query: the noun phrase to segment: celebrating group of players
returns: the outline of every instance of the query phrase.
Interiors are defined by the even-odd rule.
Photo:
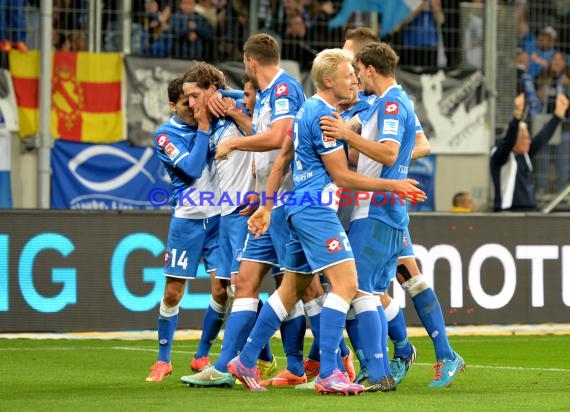
[[[415,261],[409,233],[406,200],[424,201],[425,195],[407,175],[410,160],[428,154],[430,149],[409,97],[396,82],[397,53],[367,28],[349,29],[343,49],[324,49],[313,61],[311,75],[318,92],[306,100],[301,84],[280,67],[279,43],[268,34],[250,35],[244,46],[244,93],[226,89],[224,75],[210,64],[196,61],[190,70],[169,83],[168,95],[174,116],[154,132],[155,149],[172,179],[173,213],[168,236],[165,263],[166,286],[158,321],[159,355],[146,380],[157,382],[172,373],[170,352],[186,281],[195,276],[201,258],[211,276],[212,298],[203,320],[202,338],[190,368],[198,373],[180,378],[190,386],[233,386],[237,379],[249,391],[264,391],[269,386],[313,387],[319,393],[353,394],[395,390],[417,356],[408,340],[403,312],[386,292],[394,276],[408,293],[434,345],[436,360],[432,387],[448,387],[465,364],[448,342],[441,308],[433,289],[426,284]],[[235,193],[270,193],[279,196],[262,196],[261,202],[252,194],[245,204],[197,204],[200,191],[211,191],[235,200]],[[339,187],[371,193],[363,200],[345,203],[337,210],[338,202],[322,202],[324,195],[337,196]],[[279,328],[288,365],[274,376],[276,362],[268,343]],[[227,317],[221,353],[214,365],[210,363],[209,350],[220,330],[230,301],[232,309]],[[265,274],[272,273],[278,287],[264,304],[257,298]],[[307,315],[315,339],[307,356],[302,355]],[[345,328],[361,366],[357,375],[353,363],[354,355],[342,338]],[[385,193],[399,194],[396,201],[385,202]],[[388,355],[388,336],[395,346],[392,358]],[[290,193],[285,204],[279,201],[284,193]]]

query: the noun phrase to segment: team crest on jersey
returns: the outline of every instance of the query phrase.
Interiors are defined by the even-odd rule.
[[[322,137],[323,146],[326,148],[332,148],[336,146],[336,140],[334,137],[326,136],[323,132]]]
[[[172,160],[177,157],[180,152],[179,151],[172,142],[168,143],[164,149],[165,152],[171,160]]]
[[[278,97],[283,96],[288,94],[288,86],[286,83],[282,83],[284,84],[277,85],[275,89],[275,93],[276,97]]]
[[[163,133],[163,134],[158,135],[156,141],[157,139],[157,144],[162,148],[163,148],[169,143],[170,143],[168,138],[166,134]]]
[[[167,250],[164,257],[164,264],[167,265],[170,263],[170,254],[168,250]]]
[[[337,237],[326,240],[326,245],[329,252],[330,253],[334,253],[342,250],[342,245],[339,238]]]
[[[396,115],[398,114],[399,106],[397,102],[386,102],[385,104],[384,113],[390,115]]]

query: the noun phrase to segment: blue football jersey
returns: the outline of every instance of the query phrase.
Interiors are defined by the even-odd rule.
[[[208,154],[208,139],[200,145],[196,145],[197,129],[182,123],[174,115],[170,120],[161,125],[154,133],[153,138],[155,151],[159,157],[169,175],[171,182],[171,203],[174,216],[182,218],[203,219],[220,214],[218,203],[219,193],[212,183],[211,158]],[[202,148],[206,149],[199,152]]]
[[[293,119],[305,100],[304,92],[300,83],[293,77],[281,69],[263,91],[258,91],[252,121],[253,135],[262,133],[270,129],[272,123],[278,120],[288,118]],[[273,164],[281,149],[277,149],[265,152],[255,152],[255,158],[256,172],[258,187],[259,191],[265,191],[266,183]],[[280,193],[292,189],[291,178],[289,174],[284,180]]]
[[[385,141],[395,141],[400,147],[396,162],[390,167],[381,164],[361,154],[359,158],[357,171],[371,177],[379,177],[389,179],[403,179],[407,177],[409,165],[415,143],[415,136],[417,128],[413,102],[407,94],[400,86],[392,86],[374,102],[368,112],[358,115],[363,124],[362,131],[362,136],[368,140],[380,142]],[[367,217],[378,219],[393,227],[404,230],[409,221],[406,201],[402,199],[400,195],[393,193],[376,193],[369,200],[358,203],[353,210],[352,220]]]
[[[316,95],[307,100],[298,112],[294,122],[292,135],[295,153],[292,164],[294,188],[294,193],[287,203],[287,212],[289,216],[302,210],[307,207],[326,206],[337,209],[337,188],[324,166],[321,156],[343,149],[342,142],[324,135],[320,127],[320,117],[325,116],[332,116],[335,108]]]

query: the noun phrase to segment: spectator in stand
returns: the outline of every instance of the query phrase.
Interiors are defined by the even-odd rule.
[[[282,59],[287,60],[293,60],[298,62],[302,70],[308,70],[311,68],[312,62],[317,52],[313,50],[306,40],[307,36],[307,27],[302,15],[296,12],[288,16],[288,21],[282,41]]]
[[[452,203],[452,207],[451,211],[455,213],[471,213],[476,211],[476,206],[474,200],[469,192],[457,192],[453,197]]]
[[[168,56],[171,46],[171,41],[169,31],[169,19],[173,8],[168,3],[161,11],[158,1],[150,0],[145,0],[145,15],[143,19],[143,34],[142,38],[143,46],[143,53],[150,56],[163,57]]]
[[[565,56],[563,52],[557,51],[554,55],[547,69],[541,74],[537,80],[537,95],[541,102],[542,113],[550,114],[554,113],[557,94],[565,94],[570,87],[570,71]],[[570,132],[568,122],[563,122],[560,145],[554,146],[550,146],[539,155],[538,192],[548,192],[548,186],[550,174],[549,172],[551,163],[556,165],[556,182],[555,191],[561,190],[568,184],[569,176],[569,164]]]
[[[212,45],[213,35],[213,29],[206,19],[196,11],[196,0],[180,0],[179,5],[179,11],[172,16],[170,22],[173,39],[173,56],[177,58],[185,59],[208,60],[211,56]]]
[[[217,56],[217,60],[235,60],[240,61],[243,59],[242,46],[248,30],[248,19],[249,5],[243,0],[228,0],[224,7],[218,12],[218,24],[217,31],[218,35]]]
[[[441,0],[423,0],[421,6],[414,10],[405,22],[401,29],[401,33],[403,40],[401,55],[401,61],[403,66],[420,66],[434,68],[438,67],[438,46],[440,30],[441,25],[445,22],[445,16],[441,7]]]
[[[554,46],[556,40],[557,34],[556,30],[551,26],[547,26],[539,31],[537,42],[538,47],[534,52],[529,55],[530,59],[528,71],[531,76],[535,78],[547,68],[556,50]]]
[[[344,34],[345,30],[342,26],[333,30],[328,27],[328,23],[340,9],[342,3],[331,1],[323,1],[325,2],[316,1],[312,1],[308,8],[309,15],[307,20],[309,29],[309,40],[312,46],[317,52],[327,48],[333,48],[344,41]]]
[[[26,44],[26,24],[24,12],[26,0],[0,0],[0,52],[7,52],[11,51],[13,47],[21,52],[27,52],[28,48]]]
[[[67,52],[72,51],[72,44],[71,40],[70,35],[66,35],[62,33],[58,33],[55,31],[53,31],[52,39],[53,49],[56,51],[60,51]]]
[[[531,161],[536,155],[549,141],[568,110],[569,102],[567,97],[559,93],[556,98],[555,109],[552,117],[535,137],[531,140],[527,125],[522,120],[525,104],[525,96],[521,93],[514,99],[514,115],[509,125],[505,138],[498,142],[492,150],[490,161],[490,167],[491,175],[495,189],[494,211],[537,211],[537,205],[533,181],[533,169]]]
[[[71,46],[73,51],[77,52],[82,51],[86,51],[87,49],[86,34],[84,31],[79,31],[70,35],[71,39]]]
[[[517,32],[518,43],[518,47],[524,51],[529,56],[533,54],[538,48],[537,43],[536,37],[529,27],[528,18],[528,11],[526,5],[526,1],[521,1],[523,2],[517,0],[515,7],[515,13]]]
[[[484,41],[483,18],[483,12],[484,10],[482,0],[473,0],[474,5],[469,14],[467,26],[464,31],[463,40],[463,47],[465,55],[465,61],[474,67],[481,70],[483,69],[483,47]]]

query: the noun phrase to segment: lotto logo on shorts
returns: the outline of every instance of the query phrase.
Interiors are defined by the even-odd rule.
[[[327,239],[326,243],[329,253],[334,253],[342,250],[342,246],[341,242],[338,237]]]
[[[393,115],[397,115],[398,113],[399,106],[397,102],[387,102],[385,105],[385,114]]]
[[[407,247],[408,245],[408,241],[407,236],[403,236],[403,243],[404,247]]]
[[[170,256],[169,251],[166,251],[164,258],[164,264],[167,265],[169,264],[170,260]]]

